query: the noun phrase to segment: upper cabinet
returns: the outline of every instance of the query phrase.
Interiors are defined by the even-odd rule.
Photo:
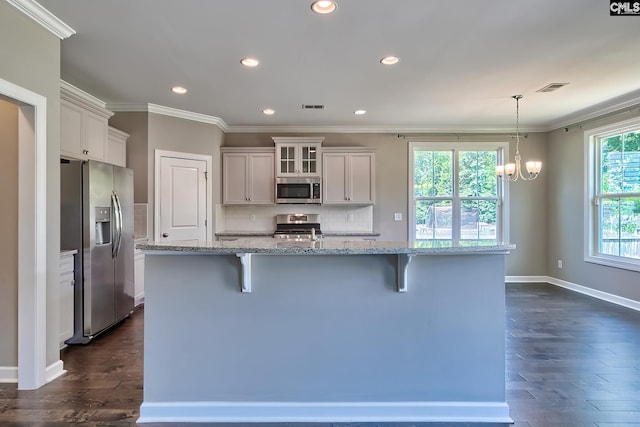
[[[106,162],[119,166],[126,167],[126,145],[129,135],[126,133],[109,126],[108,131],[105,159]]]
[[[307,176],[320,176],[322,168],[321,163],[321,144],[324,138],[320,137],[272,137],[276,148],[276,177]]]
[[[106,109],[104,103],[96,98],[67,83],[62,80],[60,94],[60,151],[62,156],[84,160],[89,159],[103,161],[107,159],[108,118],[114,114]]]
[[[241,148],[221,148],[223,167],[222,181],[223,189],[223,205],[241,205],[274,204],[275,200],[274,155],[274,149],[265,149],[253,148],[249,149]]]
[[[329,149],[325,148],[323,152],[323,205],[372,205],[375,201],[375,153],[372,149],[350,148],[337,148],[333,147]]]

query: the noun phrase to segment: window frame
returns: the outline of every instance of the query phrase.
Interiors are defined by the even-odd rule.
[[[457,194],[459,186],[459,179],[457,167],[458,151],[497,151],[497,164],[504,164],[504,159],[508,158],[509,143],[505,141],[501,142],[473,141],[429,142],[409,141],[408,166],[408,219],[407,223],[408,231],[408,239],[411,243],[416,241],[416,202],[414,185],[415,175],[415,151],[453,151],[453,163],[454,173],[453,178],[452,215],[459,216],[459,203],[467,198],[462,198]],[[509,186],[501,179],[497,179],[497,189],[498,209],[496,221],[496,242],[509,242]],[[460,230],[452,229],[452,242],[457,245],[460,241]]]
[[[640,117],[613,123],[585,131],[584,136],[585,169],[584,183],[584,261],[591,263],[633,271],[640,271],[640,259],[636,259],[614,255],[604,254],[599,253],[599,246],[601,233],[599,209],[596,201],[601,197],[599,191],[599,184],[602,178],[599,174],[600,157],[599,142],[604,138],[633,131],[640,131]]]

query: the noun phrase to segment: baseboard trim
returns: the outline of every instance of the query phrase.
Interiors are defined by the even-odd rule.
[[[46,367],[45,374],[46,382],[48,383],[52,381],[66,373],[63,367],[63,362],[60,360]],[[4,367],[0,366],[0,383],[18,383],[18,367]]]
[[[65,374],[68,371],[64,370],[62,359],[57,361],[47,367],[45,373],[46,377],[46,382],[48,383]]]
[[[549,276],[505,276],[505,282],[508,283],[549,283]]]
[[[139,305],[144,303],[144,293],[143,293],[136,295],[134,299],[134,306],[136,307]]]
[[[140,417],[136,423],[189,422],[223,422],[227,423],[238,422],[294,422],[464,422],[513,423],[509,415],[509,408],[506,402],[143,402],[140,408]]]
[[[547,283],[580,293],[586,295],[618,305],[638,311],[640,311],[640,301],[633,300],[613,294],[601,291],[581,285],[555,278],[548,276],[505,276],[505,283],[538,283],[542,282]]]
[[[18,367],[12,367],[0,366],[0,383],[18,383]]]

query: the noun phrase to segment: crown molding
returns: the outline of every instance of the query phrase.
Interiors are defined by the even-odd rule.
[[[311,136],[279,136],[275,137],[271,137],[275,144],[282,143],[316,143],[320,144],[324,141],[325,137]]]
[[[424,127],[388,125],[390,126],[230,126],[226,132],[231,133],[353,133],[398,134],[501,134],[514,132],[513,126],[505,127],[499,127],[493,126],[483,127],[479,126],[475,127],[463,126],[433,127],[426,126]],[[529,127],[527,128],[521,128],[519,132],[541,132],[546,130],[540,127]]]
[[[126,139],[130,136],[129,134],[125,132],[111,126],[108,126],[108,133],[109,135],[113,135]]]
[[[600,104],[581,113],[570,115],[556,122],[551,123],[545,131],[550,131],[574,125],[613,114],[620,113],[631,108],[640,107],[640,91],[636,91],[629,96],[621,97],[617,98],[610,102]]]
[[[94,113],[102,117],[108,118],[114,115],[114,113],[106,108],[105,102],[74,86],[63,80],[60,80],[60,99],[70,102]]]
[[[145,112],[157,114],[189,120],[215,125],[225,132],[229,132],[229,126],[220,118],[203,114],[190,112],[185,110],[182,110],[150,103],[146,104],[111,103],[110,103],[106,107],[115,112]]]
[[[33,20],[62,40],[67,38],[76,33],[77,32],[34,0],[8,0],[6,1],[25,15]]]
[[[116,112],[149,112],[148,104],[124,103],[107,103],[106,106],[109,110]]]
[[[515,130],[513,126],[415,126],[384,125],[364,126],[293,126],[227,125],[222,118],[151,104],[141,104],[111,103],[106,106],[111,110],[117,112],[149,112],[197,121],[216,125],[226,133],[304,133],[381,134],[428,135],[441,134],[445,135],[458,134],[505,134],[514,133]],[[572,115],[553,123],[539,126],[520,126],[520,133],[547,132],[611,114],[621,112],[628,109],[640,106],[640,95],[625,100],[611,103],[581,114]]]

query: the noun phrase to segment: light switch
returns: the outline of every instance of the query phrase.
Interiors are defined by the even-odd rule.
[[[402,213],[394,213],[394,221],[402,221]]]

